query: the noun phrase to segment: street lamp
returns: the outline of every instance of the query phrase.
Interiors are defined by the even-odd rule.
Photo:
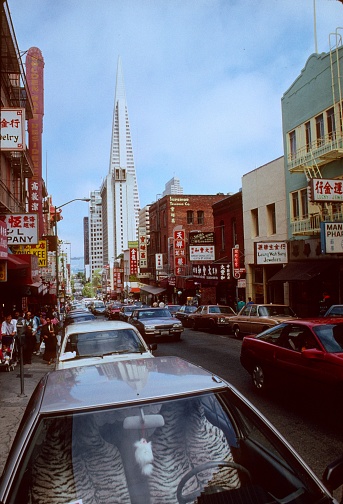
[[[56,239],[56,254],[55,258],[56,260],[55,264],[56,276],[56,287],[57,305],[57,309],[58,313],[60,311],[59,296],[59,273],[58,252],[58,243],[57,222],[57,210],[58,210],[67,205],[75,201],[80,201],[89,202],[91,198],[75,198],[63,204],[58,206],[54,206],[55,213],[54,216],[55,233]]]

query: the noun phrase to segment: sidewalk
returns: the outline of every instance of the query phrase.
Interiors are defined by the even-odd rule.
[[[18,427],[27,404],[36,386],[42,377],[49,371],[54,369],[53,365],[49,366],[40,356],[32,355],[32,365],[24,365],[24,395],[21,394],[21,387],[20,368],[19,364],[10,372],[0,371],[0,432],[2,432],[0,447],[0,474],[2,473],[6,459]]]

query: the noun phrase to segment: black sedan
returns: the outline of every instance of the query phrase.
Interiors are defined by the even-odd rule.
[[[181,322],[170,314],[169,310],[165,308],[143,308],[141,309],[134,309],[128,321],[130,323],[136,327],[146,341],[153,340],[160,337],[165,337],[172,338],[175,340],[179,340],[184,329]]]
[[[184,305],[179,308],[179,310],[175,313],[175,317],[179,319],[182,323],[184,327],[190,327],[191,325],[189,321],[189,315],[193,313],[197,310],[197,306],[191,305]]]
[[[191,503],[204,504],[237,503],[272,504],[332,504],[336,502],[329,491],[342,483],[341,471],[343,461],[338,461],[325,473],[324,484],[262,415],[236,390],[224,380],[201,368],[176,357],[159,357],[151,359],[129,360],[50,372],[44,376],[32,396],[18,430],[0,481],[0,503],[5,504],[109,503],[114,504],[182,504]]]

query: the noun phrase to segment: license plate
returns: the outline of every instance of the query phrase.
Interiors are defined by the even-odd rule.
[[[163,332],[163,330],[160,332],[161,336],[169,335],[169,331],[168,330],[164,330]]]

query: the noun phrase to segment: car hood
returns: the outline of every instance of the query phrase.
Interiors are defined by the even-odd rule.
[[[146,351],[142,353],[129,353],[119,354],[100,356],[87,357],[83,358],[73,359],[62,361],[57,361],[56,365],[56,369],[58,370],[77,367],[84,366],[93,365],[111,362],[115,362],[125,360],[134,360],[139,359],[154,358],[151,352]]]

